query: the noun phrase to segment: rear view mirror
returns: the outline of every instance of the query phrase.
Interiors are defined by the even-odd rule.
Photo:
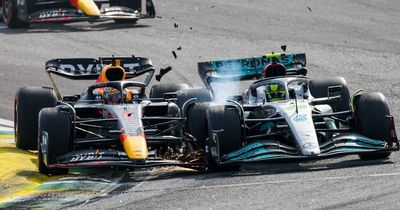
[[[295,99],[296,97],[296,93],[294,89],[293,88],[289,88],[288,93],[289,91],[289,98],[291,99]]]

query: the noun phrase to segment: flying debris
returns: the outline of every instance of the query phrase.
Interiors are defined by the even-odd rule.
[[[167,73],[172,70],[172,67],[170,66],[167,67],[163,69],[160,69],[160,73],[157,75],[155,77],[157,81],[160,81],[163,76]]]

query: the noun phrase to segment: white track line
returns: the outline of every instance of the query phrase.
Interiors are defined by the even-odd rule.
[[[364,175],[356,176],[358,175],[350,176],[340,176],[328,177],[309,179],[304,179],[282,180],[269,181],[261,182],[243,183],[233,184],[217,185],[209,186],[205,186],[205,185],[197,187],[177,188],[156,189],[144,190],[137,190],[133,192],[157,191],[182,191],[193,190],[214,189],[218,188],[239,187],[246,187],[263,185],[274,184],[296,183],[301,182],[311,182],[318,181],[335,180],[350,179],[371,178],[375,177],[394,176],[400,176],[400,172],[396,172],[394,173],[383,173]]]
[[[1,119],[0,117],[0,131],[12,132],[13,131],[14,123],[15,122],[4,119]],[[1,142],[11,143],[15,143],[15,140],[13,139],[3,139]]]
[[[14,122],[9,120],[3,119],[0,118],[0,126],[3,126],[13,128],[14,126]]]

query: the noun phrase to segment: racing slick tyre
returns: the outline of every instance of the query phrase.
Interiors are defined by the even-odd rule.
[[[29,27],[29,23],[28,19],[29,15],[33,9],[34,4],[33,0],[20,0],[24,2],[20,4],[24,6],[24,11],[21,11],[17,6],[17,1],[19,0],[1,0],[3,20],[6,25],[11,28],[25,28]],[[21,17],[25,17],[22,20]],[[23,12],[23,14],[19,13]]]
[[[197,145],[200,149],[205,149],[206,141],[206,140],[208,136],[207,132],[207,127],[206,112],[209,107],[210,107],[210,103],[194,103],[189,106],[187,112],[187,119],[186,123],[187,127],[187,132],[191,135],[196,139]]]
[[[203,149],[206,144],[207,132],[204,132],[207,130],[206,113],[207,110],[210,105],[211,97],[209,91],[205,89],[201,88],[187,88],[189,89],[184,89],[177,92],[177,99],[176,103],[181,110],[183,109],[183,105],[191,99],[196,98],[196,100],[188,104],[184,111],[183,115],[185,116],[187,120],[186,124],[188,133],[195,137],[197,143],[200,149]]]
[[[37,150],[37,138],[38,134],[37,130],[38,126],[38,117],[40,110],[46,107],[53,107],[57,105],[57,100],[54,92],[52,88],[36,87],[23,87],[18,90],[15,97],[14,110],[14,125],[15,139],[16,147],[21,149],[30,150]]]
[[[333,112],[346,111],[350,110],[350,94],[348,86],[346,80],[342,77],[334,77],[336,78],[326,79],[318,79],[310,80],[310,91],[312,96],[316,98],[327,97],[328,97],[328,87],[331,86],[336,86],[340,85],[342,86],[341,97],[341,102],[339,103],[334,103],[328,104],[332,107],[333,111]]]
[[[174,84],[176,83],[166,83],[162,84],[157,84],[153,85],[150,91],[149,96],[151,98],[163,98],[165,93],[174,92],[185,89],[187,89],[190,87],[186,84],[182,83]]]
[[[195,98],[198,99],[194,101],[195,103],[202,102],[209,102],[211,101],[211,97],[210,93],[207,89],[201,88],[188,88],[184,89],[181,89],[181,90],[177,92],[177,100],[176,102],[177,104],[181,109],[185,102],[186,102],[191,99]]]
[[[38,149],[38,168],[40,173],[47,175],[53,175],[68,174],[68,168],[49,168],[48,165],[56,163],[56,158],[69,152],[72,150],[72,135],[73,130],[71,114],[67,111],[65,111],[57,107],[52,108],[44,108],[39,114],[39,136],[38,140],[39,144]]]
[[[369,138],[374,139],[380,140],[388,142],[391,135],[390,132],[390,123],[386,116],[390,116],[389,106],[388,105],[385,96],[381,93],[376,92],[374,93],[366,93],[356,97],[354,102],[355,106],[355,121],[356,127],[360,134]],[[359,157],[363,160],[385,159],[390,156],[391,152],[379,152],[375,153],[370,153],[360,154]]]
[[[243,135],[241,118],[239,110],[236,106],[230,105],[214,105],[209,108],[206,113],[208,126],[208,134],[209,138],[208,143],[210,147],[215,146],[218,151],[219,149],[219,156],[222,157],[222,156],[239,149],[242,147],[242,137]],[[221,165],[215,161],[209,161],[212,163],[210,169],[213,170],[236,170],[240,169],[241,165],[240,164],[228,165]]]

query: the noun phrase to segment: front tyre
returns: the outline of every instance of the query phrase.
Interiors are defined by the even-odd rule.
[[[197,143],[198,148],[204,150],[206,145],[206,140],[208,135],[207,132],[207,127],[206,112],[209,107],[210,107],[210,103],[196,103],[189,105],[187,112],[186,118],[187,118],[186,124],[187,132],[195,138]]]
[[[242,138],[243,134],[242,123],[239,109],[235,106],[231,105],[214,105],[209,108],[206,113],[208,125],[208,135],[209,139],[208,143],[211,149],[214,145],[219,152],[219,157],[223,157],[222,156],[239,149],[242,147]],[[228,165],[220,165],[217,163],[210,156],[209,160],[210,164],[210,170],[240,170],[240,164]]]
[[[46,107],[55,107],[57,104],[57,100],[54,92],[52,88],[32,87],[23,87],[18,90],[15,96],[14,111],[14,125],[15,139],[16,147],[20,149],[31,150],[37,150],[37,139],[38,135],[37,131],[38,125],[38,117],[40,110]]]
[[[369,138],[384,141],[389,143],[390,135],[390,123],[386,116],[390,116],[389,106],[388,105],[385,96],[381,93],[374,92],[376,93],[366,93],[356,97],[354,103],[356,126],[360,134]],[[378,152],[376,153],[370,153],[360,154],[359,157],[363,160],[387,159],[390,156],[391,152]]]
[[[32,0],[21,0],[24,1],[25,11],[26,9],[25,14],[20,14],[20,10],[17,5],[17,0],[1,0],[2,2],[2,10],[3,20],[6,25],[11,28],[25,28],[29,27],[28,14],[29,13],[31,9],[30,8],[32,4]],[[19,18],[22,16],[26,17],[22,19]]]
[[[72,151],[72,134],[73,130],[71,114],[67,111],[61,109],[61,108],[56,107],[54,108],[45,108],[40,112],[39,117],[39,127],[38,150],[38,168],[40,173],[47,175],[53,175],[68,174],[68,168],[49,168],[48,166],[52,164],[57,163],[57,157],[58,157]]]

